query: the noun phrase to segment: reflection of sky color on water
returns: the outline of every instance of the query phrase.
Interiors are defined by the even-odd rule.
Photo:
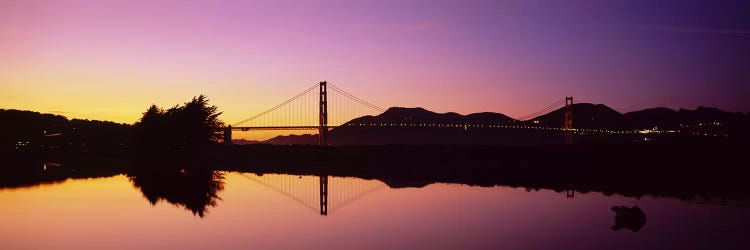
[[[101,249],[174,248],[220,249],[225,248],[295,249],[304,248],[352,249],[375,248],[429,249],[570,248],[578,249],[707,248],[719,249],[745,244],[744,227],[750,219],[748,208],[692,204],[674,199],[607,197],[597,193],[576,194],[574,199],[565,198],[565,194],[546,190],[526,192],[523,188],[494,187],[488,188],[448,184],[434,184],[421,188],[392,189],[375,180],[329,177],[329,203],[335,203],[337,190],[374,190],[346,205],[330,211],[328,216],[322,216],[289,196],[281,194],[261,181],[287,180],[284,190],[304,190],[296,193],[309,194],[311,201],[318,194],[316,190],[299,189],[292,180],[299,179],[303,186],[316,187],[317,177],[227,173],[225,189],[218,194],[221,199],[216,207],[210,207],[206,216],[201,219],[183,208],[161,201],[152,207],[124,176],[99,179],[70,180],[63,183],[29,188],[0,190],[0,241],[3,249],[42,248],[70,249],[75,248]],[[640,232],[610,230],[615,221],[610,207],[615,205],[640,206],[649,218]],[[345,199],[347,195],[339,195],[337,199]]]

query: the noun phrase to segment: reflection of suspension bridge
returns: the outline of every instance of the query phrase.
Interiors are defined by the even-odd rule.
[[[374,192],[388,186],[380,181],[351,178],[320,176],[304,176],[290,175],[268,174],[260,175],[241,173],[242,176],[285,196],[305,207],[323,215],[328,215],[329,211],[331,212],[339,210],[356,201]]]
[[[383,109],[359,98],[334,85],[324,81],[316,84],[287,100],[267,110],[225,128],[224,133],[224,143],[231,143],[232,131],[277,130],[318,130],[320,145],[328,145],[328,134],[331,129],[344,126],[373,128],[384,127],[423,127],[446,128],[463,128],[532,129],[573,131],[591,133],[625,133],[630,131],[597,130],[573,129],[572,119],[572,111],[573,97],[567,97],[559,100],[541,110],[522,117],[516,121],[530,120],[551,111],[564,108],[565,115],[560,127],[546,127],[521,124],[506,123],[502,124],[455,124],[451,123],[429,124],[413,123],[405,122],[384,124],[380,123],[348,123],[352,119],[367,115],[375,115],[381,113]]]

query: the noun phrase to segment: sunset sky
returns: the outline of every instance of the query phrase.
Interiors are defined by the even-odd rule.
[[[418,106],[439,112],[502,112],[514,118],[534,112],[567,95],[575,97],[577,102],[604,103],[621,112],[660,106],[693,109],[700,105],[740,112],[750,112],[750,1],[412,1],[68,1],[0,0],[0,107],[61,114],[70,117],[133,123],[151,103],[167,107],[189,100],[193,96],[205,93],[224,114],[221,118],[229,123],[238,122],[284,100],[324,79],[378,106]]]

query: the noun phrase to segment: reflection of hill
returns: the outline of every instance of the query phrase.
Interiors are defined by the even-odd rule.
[[[76,159],[78,158],[66,158],[51,160],[41,160],[40,158],[27,155],[18,155],[14,154],[6,155],[0,154],[0,188],[14,188],[38,186],[38,185],[59,183],[69,179],[109,177],[122,173],[121,165],[121,161],[114,159],[92,158]]]
[[[382,181],[389,187],[392,188],[421,188],[434,183],[435,182],[425,181],[406,181],[395,179],[397,180],[392,180],[388,178],[380,179]]]
[[[743,149],[747,148],[747,144],[659,144],[599,144],[524,146],[373,146],[337,147],[252,145],[227,147],[193,156],[182,155],[159,157],[165,164],[141,164],[120,170],[111,166],[123,166],[119,163],[84,158],[62,160],[60,167],[50,168],[43,174],[41,160],[15,160],[29,164],[1,164],[0,187],[13,188],[74,178],[110,176],[126,172],[135,187],[139,188],[152,205],[162,200],[183,207],[197,215],[204,216],[208,208],[216,206],[224,186],[223,175],[213,170],[303,175],[351,177],[380,180],[393,188],[408,187],[421,187],[434,183],[452,183],[482,186],[505,186],[562,191],[601,192],[607,195],[616,194],[638,197],[646,195],[663,196],[691,199],[701,196],[730,200],[750,199],[750,186],[746,185],[745,165],[737,164],[746,161]],[[177,165],[185,168],[168,168]]]
[[[153,168],[135,170],[127,175],[134,186],[141,190],[145,198],[153,205],[162,200],[172,204],[182,206],[196,215],[203,217],[209,207],[215,207],[220,199],[218,193],[224,189],[224,177],[223,173],[201,168],[184,169],[152,167]]]
[[[167,167],[152,163],[124,168],[126,159],[97,158],[82,156],[76,157],[70,156],[58,159],[53,164],[43,159],[45,157],[22,154],[0,155],[0,175],[0,189],[11,188],[9,189],[60,183],[69,179],[80,179],[106,177],[126,173],[135,187],[139,189],[151,204],[155,204],[162,200],[182,207],[201,217],[205,215],[209,207],[214,207],[220,199],[218,195],[224,188],[224,178],[223,173],[200,167],[193,166],[185,169]],[[166,157],[167,162],[181,162],[176,159]]]
[[[750,190],[741,174],[745,170],[735,162],[743,162],[744,156],[737,150],[745,145],[723,144],[620,144],[616,145],[598,144],[583,145],[520,146],[400,146],[334,147],[280,146],[262,145],[247,147],[236,147],[236,151],[224,155],[211,163],[223,170],[262,173],[280,173],[306,175],[352,176],[367,179],[378,179],[394,187],[419,187],[435,182],[490,186],[500,185],[507,186],[588,192],[592,191],[638,197],[646,195],[667,196],[689,199],[697,195],[739,197],[750,197]]]

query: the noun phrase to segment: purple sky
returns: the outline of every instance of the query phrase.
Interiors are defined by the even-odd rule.
[[[64,113],[70,116],[133,123],[150,103],[169,107],[204,92],[224,112],[223,119],[231,124],[273,106],[318,81],[326,80],[378,106],[420,106],[439,112],[455,111],[461,113],[495,111],[518,117],[536,111],[565,96],[574,96],[577,102],[604,103],[623,113],[649,107],[694,108],[701,105],[742,112],[750,112],[750,1],[369,1],[3,1],[0,7],[0,107]]]

